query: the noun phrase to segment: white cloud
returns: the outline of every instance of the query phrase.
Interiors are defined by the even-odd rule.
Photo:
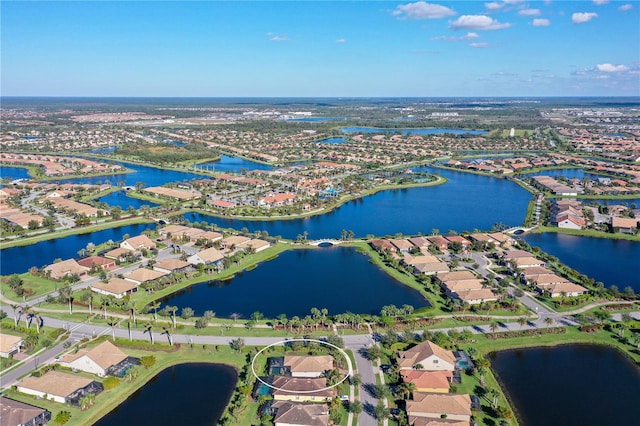
[[[538,27],[543,26],[549,26],[551,25],[551,21],[548,19],[540,18],[536,18],[532,20],[531,25]]]
[[[598,5],[604,5],[609,3],[611,1],[609,0],[593,0],[593,4]]]
[[[493,74],[494,76],[503,77],[507,77],[516,76],[516,74],[508,72],[503,71],[499,71]]]
[[[606,63],[602,64],[598,64],[596,65],[596,69],[601,72],[613,73],[616,72],[621,72],[629,70],[630,69],[626,66],[621,64],[619,65],[614,65],[609,63]]]
[[[339,44],[343,44],[347,42],[347,40],[343,38],[342,38],[335,40],[335,43]]]
[[[282,36],[273,34],[271,34],[269,39],[270,41],[279,42],[289,41],[290,39],[290,38],[286,36]]]
[[[473,42],[475,43],[470,43],[469,46],[476,48],[489,48],[490,46],[490,44],[486,42]]]
[[[505,3],[498,2],[494,1],[494,2],[485,3],[484,5],[487,11],[492,12],[499,10],[504,7]]]
[[[497,20],[485,15],[463,15],[454,21],[449,21],[449,28],[455,30],[463,29],[474,30],[496,30],[508,28],[512,25],[509,23],[501,23]]]
[[[476,33],[472,32],[468,32],[465,36],[461,36],[460,39],[463,40],[468,40],[475,39],[481,37]]]
[[[439,41],[439,40],[451,42],[469,40],[475,39],[480,37],[477,33],[473,32],[468,32],[467,34],[459,37],[453,36],[441,36],[431,37],[430,40],[435,41]]]
[[[522,3],[525,1],[523,0],[504,0],[502,1],[506,4],[512,4],[510,5]]]
[[[455,15],[455,11],[447,7],[440,5],[427,3],[423,1],[419,1],[414,3],[410,3],[403,5],[398,5],[396,9],[391,14],[406,19],[415,19],[417,20],[442,18]]]
[[[525,16],[540,16],[541,12],[539,9],[523,9],[518,12],[518,15]]]
[[[593,12],[575,12],[577,13],[573,13],[571,18],[573,23],[576,24],[580,24],[588,22],[594,18],[598,17],[598,14]]]
[[[628,11],[634,8],[632,4],[625,4],[618,7],[619,12],[620,11]]]

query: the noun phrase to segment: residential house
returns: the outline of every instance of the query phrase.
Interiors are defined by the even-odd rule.
[[[440,262],[426,263],[420,263],[413,265],[415,275],[425,274],[426,275],[432,275],[436,274],[449,272],[449,268],[447,264],[439,261]]]
[[[68,259],[47,266],[43,269],[44,273],[50,273],[50,278],[55,279],[61,279],[67,276],[76,274],[80,276],[86,275],[90,268],[85,267],[80,265],[73,259]]]
[[[408,416],[424,417],[438,419],[446,418],[448,420],[456,420],[469,422],[472,414],[471,409],[471,397],[467,394],[460,394],[426,393],[414,392],[413,396],[413,400],[406,401],[406,410]]]
[[[91,379],[72,374],[55,371],[50,371],[39,377],[30,376],[24,379],[17,385],[17,390],[23,393],[65,404],[66,403],[77,405],[80,398],[86,393],[92,393],[97,394],[103,391],[103,384]]]
[[[0,426],[36,426],[45,425],[51,421],[51,413],[49,410],[22,402],[11,399],[4,396],[0,396]]]
[[[203,264],[207,265],[220,263],[224,258],[221,252],[214,247],[200,251],[199,252],[189,257],[188,257],[187,261],[192,265]]]
[[[147,236],[143,234],[124,240],[120,245],[120,247],[131,251],[140,251],[143,249],[147,250],[156,249],[156,244]]]
[[[405,265],[412,266],[417,264],[421,264],[434,263],[440,262],[440,259],[435,256],[430,255],[426,255],[414,256],[406,255],[401,262]]]
[[[468,421],[454,420],[453,419],[435,418],[423,417],[409,416],[408,418],[409,426],[469,426],[472,424]]]
[[[434,236],[432,237],[428,237],[427,239],[431,244],[435,246],[442,251],[444,251],[448,250],[449,241],[443,237],[441,236]]]
[[[405,383],[413,383],[415,386],[415,391],[419,392],[448,393],[453,375],[453,373],[449,371],[434,371],[412,370],[401,370],[400,372],[402,379]]]
[[[329,407],[325,404],[313,404],[295,403],[287,401],[276,401],[270,406],[276,412],[273,421],[275,426],[327,426],[329,423]]]
[[[494,240],[495,240],[497,244],[502,246],[505,247],[510,247],[515,241],[512,237],[504,233],[500,232],[495,232],[493,233],[489,233],[488,236]]]
[[[250,248],[252,248],[255,254],[267,249],[272,245],[269,242],[261,239],[250,239],[250,240],[240,244],[235,247],[244,251]]]
[[[274,378],[272,383],[273,389],[273,396],[274,400],[279,401],[312,402],[325,402],[330,400],[337,396],[336,388],[328,388],[326,378],[300,378],[280,376]]]
[[[169,274],[175,272],[179,272],[183,271],[191,265],[189,262],[178,259],[173,258],[169,258],[158,262],[153,265],[153,270],[166,274]]]
[[[521,257],[519,258],[513,259],[513,262],[517,268],[542,267],[546,264],[542,261],[534,257]]]
[[[618,232],[630,234],[635,234],[638,228],[638,218],[633,218],[611,217],[611,225],[614,231],[614,232]]]
[[[539,285],[535,288],[541,293],[546,294],[552,298],[563,297],[570,297],[579,296],[588,293],[588,289],[584,287],[574,283],[570,282],[562,282],[543,286]]]
[[[399,352],[398,364],[401,370],[409,370],[446,371],[455,371],[456,359],[452,352],[441,347],[430,341],[424,341],[413,347],[408,350]],[[419,366],[421,368],[415,368]]]
[[[451,243],[460,243],[463,249],[463,250],[467,250],[471,244],[471,242],[462,236],[456,235],[452,236],[446,236],[445,239],[449,241]]]
[[[105,253],[104,252],[104,257],[108,259],[112,259],[117,261],[121,261],[125,259],[128,255],[132,253],[132,251],[130,250],[118,247]]]
[[[556,224],[557,227],[565,229],[582,229],[586,225],[586,221],[584,219],[567,213],[567,214],[558,215],[553,221],[552,223]]]
[[[251,239],[246,237],[238,235],[234,235],[225,238],[221,241],[220,245],[221,249],[227,249],[231,250],[233,248],[237,248],[242,244],[247,242]]]
[[[127,295],[138,291],[137,284],[128,280],[115,277],[111,277],[107,283],[100,281],[91,285],[91,291],[108,296],[113,296],[117,299],[121,299]]]
[[[90,349],[86,348],[81,349],[77,352],[68,354],[60,360],[60,365],[72,369],[94,374],[100,377],[104,377],[110,374],[114,371],[119,371],[120,364],[132,363],[131,358],[109,341],[105,341]]]
[[[324,355],[320,356],[284,356],[284,367],[290,371],[292,377],[319,377],[325,373],[325,372],[333,369],[333,357],[329,355]]]
[[[379,252],[383,252],[385,250],[394,251],[395,247],[387,240],[381,239],[377,240],[372,240],[370,243],[373,248],[377,251]]]
[[[419,248],[424,248],[428,247],[429,243],[429,242],[426,238],[422,237],[412,237],[414,238],[409,238],[409,241],[415,246]]]
[[[489,289],[469,289],[467,290],[459,290],[453,293],[453,297],[460,300],[461,302],[466,303],[470,305],[475,305],[487,302],[497,301],[499,298],[497,294],[493,290]]]
[[[18,336],[9,335],[4,333],[0,333],[0,357],[7,358],[14,354],[19,352],[23,344],[23,338]]]
[[[409,240],[405,239],[391,239],[390,242],[396,250],[400,251],[402,253],[408,253],[411,249],[415,247]]]
[[[100,268],[106,270],[113,268],[116,266],[115,260],[99,256],[90,256],[78,260],[77,263],[82,266],[86,267],[90,269],[95,266]]]
[[[160,278],[169,274],[163,272],[156,270],[150,269],[143,267],[141,267],[124,275],[124,279],[133,283],[137,285]]]

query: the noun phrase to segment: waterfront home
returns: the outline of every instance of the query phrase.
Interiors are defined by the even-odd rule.
[[[534,257],[521,257],[519,258],[513,259],[512,261],[516,268],[542,267],[546,264],[542,261]]]
[[[555,224],[557,227],[565,229],[582,229],[586,225],[586,221],[582,218],[567,213],[560,215],[556,216],[554,220],[552,220],[552,224]]]
[[[395,249],[402,253],[408,253],[414,246],[413,244],[406,239],[393,239],[389,241]]]
[[[474,273],[468,270],[464,270],[460,271],[455,271],[444,273],[438,274],[435,278],[439,281],[443,283],[447,281],[453,280],[457,280],[476,279],[478,278]]]
[[[440,259],[435,256],[429,255],[425,255],[415,256],[405,255],[402,261],[404,265],[412,266],[418,264],[424,264],[441,262]]]
[[[290,373],[292,377],[319,377],[328,371],[333,369],[333,357],[329,355],[324,355],[320,356],[284,356],[284,367]]]
[[[0,333],[0,357],[7,358],[19,352],[23,344],[23,338],[18,336],[9,335],[4,333]]]
[[[73,259],[68,259],[46,266],[43,270],[45,274],[49,274],[49,277],[53,279],[61,279],[67,276],[76,274],[80,276],[86,275],[90,268],[85,267],[80,265]]]
[[[497,294],[493,290],[489,289],[470,289],[466,290],[459,290],[453,293],[452,297],[459,300],[464,303],[471,305],[475,305],[487,302],[497,301],[499,298]]]
[[[237,248],[242,244],[248,242],[250,238],[238,235],[232,235],[221,240],[220,245],[221,249],[229,249],[229,250]]]
[[[414,273],[416,275],[424,274],[427,275],[433,275],[441,273],[445,273],[449,272],[449,268],[447,264],[443,262],[437,261],[439,262],[427,263],[419,263],[413,265]]]
[[[497,240],[496,240],[485,233],[474,233],[469,236],[469,237],[472,241],[481,242],[493,245],[494,247],[497,243]]]
[[[523,250],[508,250],[510,251],[505,251],[502,256],[502,258],[506,261],[513,260],[519,258],[524,258],[533,257],[535,256],[531,253],[527,251]]]
[[[400,372],[403,382],[408,383],[413,383],[415,386],[415,391],[420,392],[443,393],[448,393],[453,375],[453,373],[449,371],[434,371],[412,370],[402,370]]]
[[[0,426],[34,426],[45,425],[51,421],[51,413],[49,410],[22,402],[11,399],[4,396],[0,396]]]
[[[422,237],[412,237],[414,238],[409,238],[409,241],[415,246],[419,248],[427,248],[429,244],[429,242],[426,238]]]
[[[525,274],[524,280],[526,284],[542,286],[549,285],[557,284],[565,282],[568,282],[568,280],[553,273],[544,273],[542,274]],[[525,271],[529,269],[528,267]]]
[[[395,248],[388,240],[380,239],[376,240],[371,240],[370,244],[376,251],[381,252],[385,251],[386,250],[393,251]]]
[[[201,193],[197,191],[193,190],[187,190],[171,188],[160,186],[155,187],[151,187],[145,188],[142,191],[151,193],[151,194],[163,197],[172,198],[184,201],[193,200],[201,197]]]
[[[175,272],[179,272],[183,271],[191,265],[190,263],[182,260],[173,258],[169,258],[158,262],[153,265],[153,270],[166,274],[169,274]]]
[[[473,279],[449,280],[441,282],[441,286],[449,296],[458,291],[465,290],[471,290],[482,289],[484,283],[482,279],[474,278]]]
[[[272,245],[269,242],[261,239],[250,239],[250,240],[240,244],[235,247],[244,251],[250,248],[253,249],[254,253],[257,253],[267,249]]]
[[[156,249],[156,244],[147,236],[143,234],[124,240],[120,245],[120,247],[131,251],[140,251],[144,249],[147,250]]]
[[[124,275],[124,279],[128,281],[132,282],[137,285],[160,278],[169,274],[168,273],[142,267],[141,267]]]
[[[231,208],[236,207],[237,204],[233,202],[229,201],[221,200],[211,200],[207,203],[212,207],[223,209],[227,209]]]
[[[491,233],[487,234],[489,237],[496,241],[497,244],[502,246],[505,247],[510,247],[515,241],[512,237],[504,233],[500,232],[493,232],[495,233]]]
[[[469,422],[472,414],[471,407],[471,397],[467,394],[460,394],[426,393],[414,392],[412,400],[406,401],[406,410],[408,416],[423,417],[437,419],[457,420],[462,421]]]
[[[449,241],[443,237],[441,236],[435,236],[431,237],[426,238],[431,244],[432,245],[436,246],[439,250],[444,251],[448,250]]]
[[[112,259],[108,259],[104,257],[98,256],[90,256],[85,258],[80,259],[76,262],[80,265],[91,269],[95,267],[98,267],[104,270],[116,267],[116,262]]]
[[[91,285],[91,291],[108,296],[113,296],[117,299],[121,299],[127,295],[138,291],[137,284],[128,280],[115,277],[111,277],[107,283],[100,281]]]
[[[552,298],[563,297],[570,297],[579,296],[588,293],[588,289],[584,287],[574,283],[566,281],[568,282],[564,282],[544,285],[536,284],[536,290],[542,294],[547,295]]]
[[[441,347],[430,341],[425,341],[405,351],[399,351],[398,364],[401,370],[411,370],[444,371],[455,371],[456,359],[452,352]]]
[[[78,352],[65,355],[59,362],[61,366],[89,373],[94,374],[100,377],[105,377],[115,371],[121,370],[121,366],[136,363],[137,359],[132,359],[109,341],[105,341],[90,349],[86,348],[78,350]]]
[[[279,376],[274,378],[272,383],[273,389],[273,396],[274,400],[279,401],[314,402],[322,402],[329,401],[338,395],[335,388],[328,389],[326,378],[297,378],[291,377]]]
[[[200,251],[199,252],[187,258],[187,262],[193,265],[202,264],[207,265],[220,263],[224,258],[221,252],[214,247]]]
[[[125,260],[128,255],[132,253],[132,252],[133,251],[119,247],[104,253],[104,257],[110,259],[112,259],[117,261],[121,261]]]
[[[635,234],[638,229],[638,222],[639,222],[638,218],[632,218],[612,217],[610,222],[614,232],[618,232],[630,234]]]
[[[325,404],[321,404],[295,403],[287,401],[275,401],[270,407],[275,413],[273,420],[275,426],[325,426],[329,424],[329,407]]]
[[[24,379],[17,385],[17,391],[27,394],[65,404],[72,404],[77,405],[80,398],[87,393],[92,393],[97,394],[103,391],[103,384],[91,379],[67,373],[55,371],[50,371],[39,377],[32,376]]]
[[[289,205],[293,204],[296,198],[295,194],[289,192],[283,193],[279,193],[269,192],[263,197],[258,200],[258,206],[264,207],[268,209],[274,207]]]
[[[158,230],[159,235],[164,238],[173,238],[175,239],[180,237],[184,231],[185,231],[191,228],[183,225],[171,224],[166,226],[159,229]]]
[[[471,244],[471,242],[462,236],[456,235],[452,236],[447,236],[444,238],[450,242],[451,243],[455,243],[453,242],[460,243],[462,246],[463,250],[467,250]]]

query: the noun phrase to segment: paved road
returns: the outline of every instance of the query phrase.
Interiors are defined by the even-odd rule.
[[[363,356],[362,351],[375,343],[370,333],[366,335],[352,336],[344,336],[346,347],[353,352],[356,362],[357,368],[362,380],[359,391],[359,397],[364,409],[360,414],[358,418],[358,426],[377,426],[378,422],[371,414],[370,410],[377,405],[378,400],[366,390],[367,387],[376,384],[375,376],[377,368],[374,367],[372,363]]]

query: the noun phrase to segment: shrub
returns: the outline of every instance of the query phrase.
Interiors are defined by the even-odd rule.
[[[140,358],[141,365],[146,369],[150,368],[151,367],[156,363],[156,359],[155,356],[151,355],[149,356],[144,356]]]
[[[120,380],[115,377],[111,376],[106,378],[103,382],[104,390],[108,390],[112,389],[116,387],[120,384]]]
[[[60,411],[56,416],[54,419],[55,424],[58,425],[63,425],[67,423],[70,419],[72,414],[68,411]]]

